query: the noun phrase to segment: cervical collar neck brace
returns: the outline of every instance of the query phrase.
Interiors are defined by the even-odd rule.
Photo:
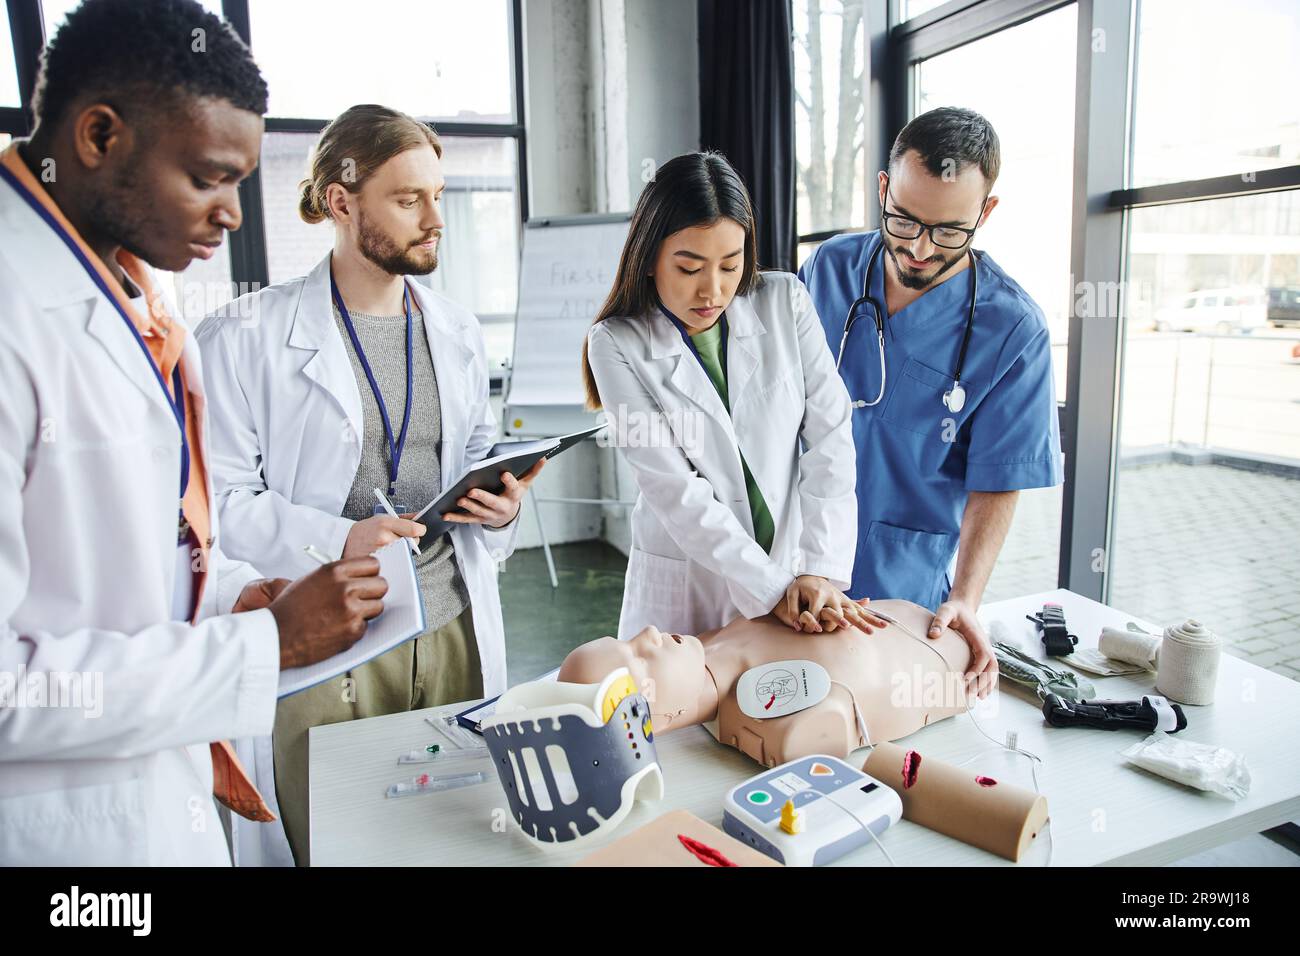
[[[648,702],[637,690],[627,668],[618,668],[599,684],[585,685],[554,682],[533,682],[510,689],[498,701],[494,715],[482,722],[482,730],[516,823],[533,842],[545,846],[581,840],[600,830],[612,829],[626,816],[637,799],[662,799],[663,777],[655,749]]]

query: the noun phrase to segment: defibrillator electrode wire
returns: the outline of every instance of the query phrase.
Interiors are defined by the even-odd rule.
[[[986,731],[975,718],[973,711],[974,702],[968,700],[965,712],[978,732],[999,748],[1009,750],[1030,759],[1030,769],[1036,795],[1042,795],[1036,773],[1036,765],[1042,763],[1042,758],[1017,746],[1012,742],[999,742]],[[870,612],[891,624],[898,626],[901,631],[923,644],[939,657],[947,670],[948,662],[930,640],[918,635],[900,621],[872,607]],[[831,680],[832,684],[843,687],[849,694],[858,728],[869,751],[874,751],[875,746],[870,737],[865,720],[852,690],[842,682]],[[1054,845],[1051,840],[1050,815],[1045,828],[1049,843],[1048,857],[1044,866],[1050,866]],[[892,865],[896,865],[874,832],[865,827]],[[964,766],[988,751],[981,751],[955,766]],[[1015,740],[1013,733],[1008,735],[1011,741]]]

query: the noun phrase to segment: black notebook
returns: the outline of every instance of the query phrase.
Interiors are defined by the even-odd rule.
[[[550,438],[497,443],[489,451],[487,457],[469,467],[452,483],[413,517],[427,526],[426,532],[419,542],[422,549],[432,544],[434,540],[454,526],[441,517],[447,513],[468,514],[455,503],[471,490],[481,488],[493,494],[501,494],[505,488],[499,476],[507,471],[517,477],[525,473],[539,461],[553,457],[601,431],[607,426],[603,424],[565,435]]]

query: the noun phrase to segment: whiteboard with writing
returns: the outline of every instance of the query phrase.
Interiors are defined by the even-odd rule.
[[[546,436],[571,432],[598,423],[597,414],[586,410],[581,370],[581,349],[592,322],[611,289],[628,228],[627,216],[589,216],[529,221],[524,229],[512,368],[503,411],[504,432],[510,435]]]

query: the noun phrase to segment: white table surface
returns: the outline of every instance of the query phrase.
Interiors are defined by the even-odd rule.
[[[1240,802],[1189,788],[1130,766],[1118,752],[1146,736],[1142,732],[1049,727],[1031,699],[1006,681],[974,712],[979,724],[999,743],[1015,728],[1019,746],[1042,757],[1037,780],[1049,803],[1050,829],[1019,863],[1022,867],[1046,864],[1051,841],[1051,865],[1161,865],[1300,817],[1300,684],[1224,653],[1221,659],[1215,704],[1185,707],[1189,725],[1177,737],[1222,746],[1246,755],[1252,776],[1251,794]],[[431,714],[465,709],[457,705],[311,728],[309,740],[311,851],[313,865],[566,865],[665,812],[681,807],[720,827],[724,792],[763,769],[744,755],[715,741],[701,726],[655,737],[667,791],[663,802],[638,804],[616,831],[572,847],[545,851],[529,843],[511,821],[505,796],[497,780],[455,791],[391,799],[384,796],[388,784],[412,777],[433,765],[397,765],[398,755],[442,740],[423,718]],[[1032,789],[1028,759],[1005,750],[980,735],[968,714],[931,724],[903,740],[923,755],[969,766],[973,771]],[[1156,634],[1160,628],[1062,589],[985,605],[979,613],[985,627],[1002,620],[1016,644],[1043,648],[1026,616],[1050,600],[1060,603],[1081,647],[1095,646],[1103,625],[1123,628],[1131,619]],[[1006,860],[903,820],[882,839],[898,865],[1012,865]],[[1100,677],[1080,675],[1094,683],[1100,698],[1134,699],[1153,690],[1152,676]],[[889,865],[874,843],[842,858],[836,865]],[[860,765],[865,749],[849,759]]]

